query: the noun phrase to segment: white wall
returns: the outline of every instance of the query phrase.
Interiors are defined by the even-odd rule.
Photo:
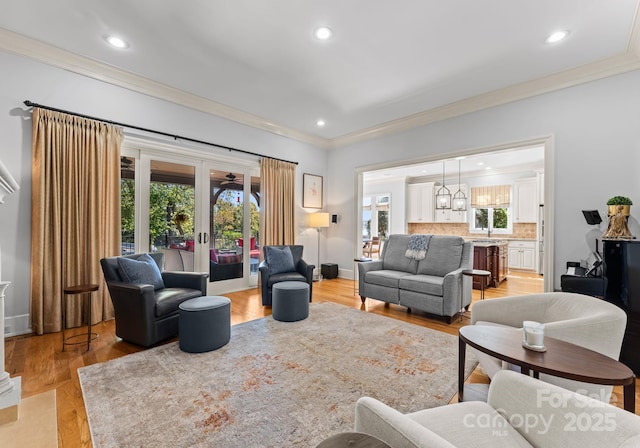
[[[584,260],[595,247],[594,229],[587,225],[581,213],[582,209],[597,209],[606,218],[606,200],[613,195],[629,195],[636,204],[631,209],[630,228],[632,233],[640,238],[640,177],[638,173],[640,166],[640,71],[628,73],[443,121],[409,131],[364,142],[331,152],[328,167],[331,177],[329,189],[329,206],[353,211],[344,214],[341,224],[335,228],[327,250],[342,269],[349,269],[352,265],[352,258],[356,252],[354,244],[356,211],[355,200],[356,170],[365,166],[420,159],[478,148],[518,142],[552,135],[554,140],[555,187],[554,228],[554,288],[560,289],[560,276],[567,260]]]
[[[2,250],[2,277],[12,283],[6,292],[5,305],[6,322],[10,333],[22,333],[29,329],[30,236],[31,170],[31,115],[23,104],[25,100],[102,118],[168,132],[297,162],[297,203],[301,205],[302,191],[302,174],[306,172],[323,176],[327,183],[327,152],[309,145],[252,128],[75,74],[6,52],[0,52],[0,66],[2,70],[2,82],[0,86],[0,158],[21,186],[19,191],[5,198],[5,204],[0,205],[0,246]],[[299,206],[299,228],[298,242],[305,245],[305,259],[316,260],[316,234],[311,235],[303,228],[305,211]],[[212,152],[221,151],[211,148]],[[327,196],[325,187],[325,204]]]

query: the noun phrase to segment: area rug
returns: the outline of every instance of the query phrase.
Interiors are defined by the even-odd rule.
[[[183,353],[176,342],[106,362],[78,369],[94,447],[313,447],[333,434],[353,430],[355,403],[362,396],[372,396],[404,413],[447,404],[457,390],[458,337],[404,322],[331,303],[311,304],[310,316],[305,320],[291,323],[275,321],[271,316],[233,326],[230,343],[216,351],[200,354]],[[465,371],[468,376],[478,362],[469,352]]]

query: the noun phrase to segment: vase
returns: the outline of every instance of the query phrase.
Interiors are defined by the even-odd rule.
[[[621,207],[618,205],[608,205],[608,215],[610,216],[615,215],[618,211],[618,207]],[[623,209],[622,210],[622,214],[625,216],[630,216],[630,205],[622,205]]]

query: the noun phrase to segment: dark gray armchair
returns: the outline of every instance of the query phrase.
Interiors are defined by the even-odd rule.
[[[119,257],[104,258],[100,260],[101,265],[114,308],[116,325],[116,335],[126,341],[147,347],[178,334],[178,306],[183,302],[189,299],[206,295],[208,273],[194,272],[180,272],[162,271],[164,264],[164,253],[149,253],[151,257],[161,272],[162,282],[165,286],[157,289],[151,284],[135,284],[124,280],[118,259],[123,258],[137,260],[145,254],[137,254]]]
[[[262,306],[272,306],[272,288],[275,283],[286,281],[301,281],[310,284],[310,301],[312,296],[313,272],[316,266],[308,264],[302,259],[303,249],[303,245],[289,245],[287,246],[264,246],[263,250],[265,259],[260,263],[259,268],[261,279],[261,284]],[[285,248],[289,248],[291,259],[289,259]]]

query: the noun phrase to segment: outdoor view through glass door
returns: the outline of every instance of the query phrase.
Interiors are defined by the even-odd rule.
[[[195,201],[195,166],[186,165],[155,160],[151,160],[150,165],[149,212],[149,252],[163,252],[165,256],[165,270],[172,271],[188,271],[193,272],[195,267],[195,222],[196,218]]]
[[[210,263],[210,280],[214,282],[239,278],[248,275],[251,285],[257,285],[258,267],[260,255],[259,224],[260,186],[258,177],[245,176],[241,173],[235,172],[227,172],[211,169],[210,174],[210,232],[213,236],[210,241],[209,249]],[[244,268],[248,264],[248,271]],[[249,238],[244,237],[248,234]]]
[[[259,220],[260,184],[258,176],[251,176],[249,171],[224,171],[208,167],[216,164],[185,158],[184,163],[142,155],[140,159],[133,157],[121,157],[121,210],[122,254],[145,252],[163,252],[165,256],[165,270],[209,272],[209,294],[257,285],[259,256]]]

